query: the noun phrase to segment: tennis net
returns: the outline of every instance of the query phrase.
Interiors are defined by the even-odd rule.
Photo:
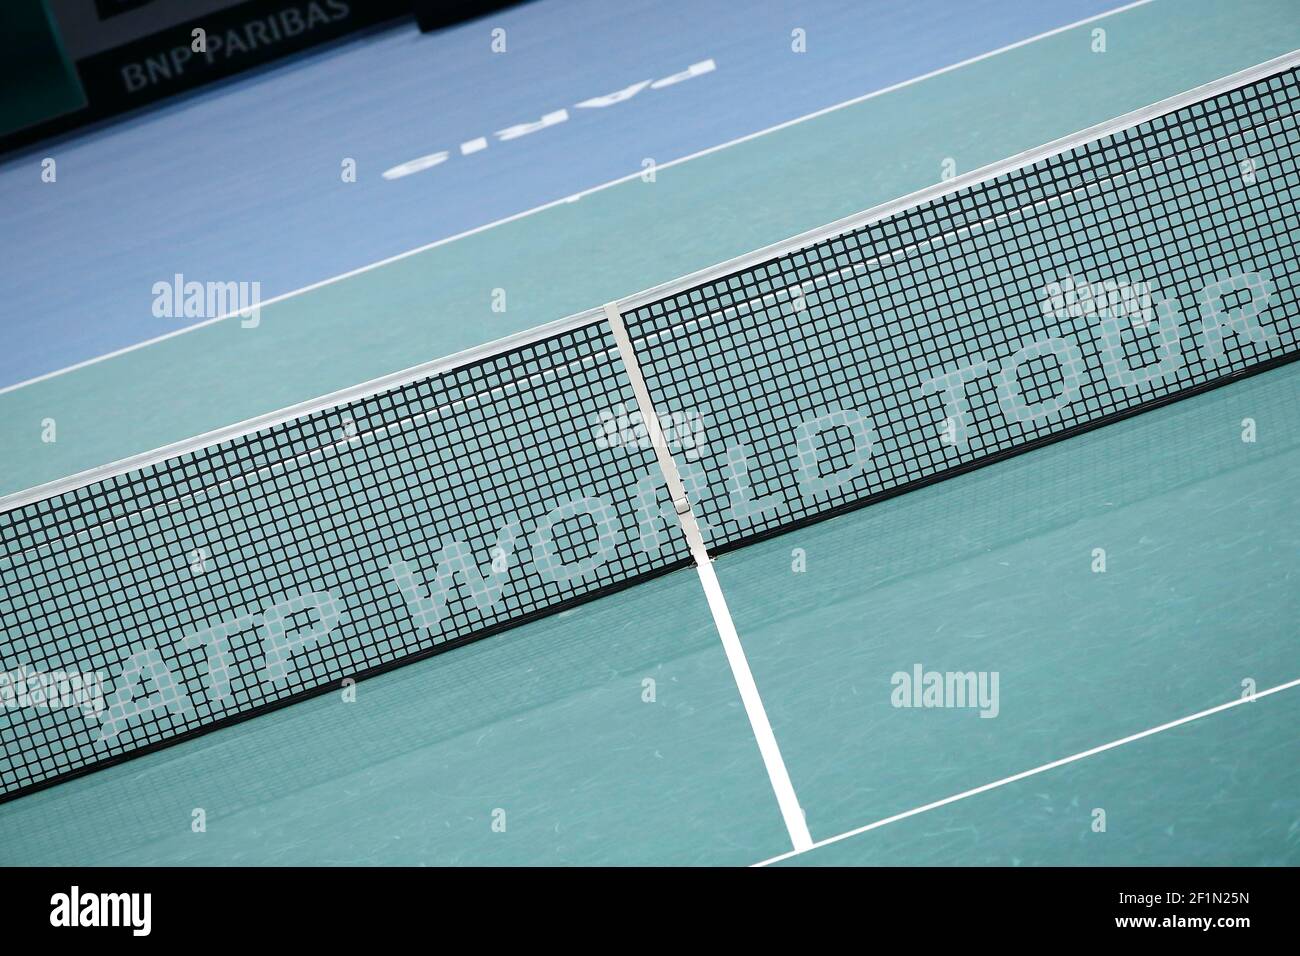
[[[6,799],[450,648],[689,564],[691,557],[624,363],[638,364],[706,546],[714,554],[950,476],[1297,358],[1296,235],[1300,234],[1296,57],[1282,59],[783,244],[614,304],[632,347],[620,350],[607,311],[594,310],[497,344],[0,501],[0,799]]]

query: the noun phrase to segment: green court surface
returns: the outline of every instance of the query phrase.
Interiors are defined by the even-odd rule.
[[[1300,854],[1294,728],[1300,716],[1300,696],[1286,691],[1273,698],[1237,708],[1024,781],[958,802],[782,861],[778,865],[1086,866],[1295,866]],[[1106,832],[1092,830],[1094,809],[1106,810]]]
[[[1289,367],[720,558],[718,571],[815,839],[846,831],[1239,698],[1248,679],[1260,691],[1298,677],[1294,623],[1300,613],[1295,577],[1300,531],[1294,476],[1300,466],[1300,429],[1288,419],[1300,396],[1300,371]],[[1170,759],[1166,773],[1180,767],[1187,787],[1217,787],[1218,801],[1171,802],[1148,810],[1187,840],[1188,861],[1300,861],[1298,783],[1294,734],[1225,736],[1218,714],[1170,733],[1175,752],[1213,749],[1212,757]],[[1090,777],[1080,768],[1066,798],[1047,775],[1012,785],[1015,792],[1050,792],[1055,823],[1073,842],[1039,845],[1029,862],[1178,863],[1179,839],[1151,840],[1117,814],[1107,834],[1124,861],[1092,848],[1089,811],[1131,789],[1140,793],[1160,784],[1160,776]],[[918,664],[926,670],[999,673],[1000,708],[985,719],[976,707],[926,710],[891,705],[891,677]],[[1269,421],[1267,444],[1241,442],[1241,420]],[[1013,854],[991,842],[978,848],[981,862],[1011,863]],[[1285,711],[1294,689],[1247,706]],[[791,573],[791,551],[802,548],[808,571]],[[1106,550],[1106,572],[1092,571],[1095,547]],[[893,862],[964,862],[941,855]],[[1163,736],[1141,744],[1158,754]],[[965,820],[962,808],[934,812]],[[1112,766],[1129,767],[1123,756],[1109,755]],[[1266,726],[1236,718],[1233,727]]]
[[[714,564],[814,841],[823,841],[1160,725],[1298,679],[1300,366],[1292,364],[944,482],[723,555]],[[784,856],[792,847],[696,573],[689,568],[359,684],[354,703],[331,693],[0,806],[0,864],[750,864]],[[1107,18],[1108,53],[1093,54],[1085,26],[660,171],[657,183],[627,182],[266,306],[258,329],[221,323],[0,395],[4,494],[557,319],[934,183],[947,156],[964,172],[1300,47],[1293,2],[1161,1]],[[1295,688],[820,846],[787,861],[816,864],[1300,864],[1300,773],[1294,732],[1300,689]],[[894,707],[892,677],[919,665],[926,670],[998,673],[997,711]],[[38,442],[44,417],[60,421],[57,445]],[[491,289],[509,289],[509,313],[490,312]],[[1255,420],[1257,440],[1242,441],[1243,420]]]
[[[687,570],[358,685],[357,701],[346,705],[337,694],[322,697],[39,793],[0,808],[0,858],[7,862],[147,864],[458,864],[748,863],[785,847],[785,833],[695,574]],[[196,806],[207,811],[208,832],[192,834],[190,816]],[[505,832],[492,830],[496,810],[504,811]]]

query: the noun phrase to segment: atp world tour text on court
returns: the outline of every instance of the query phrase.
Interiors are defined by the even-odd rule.
[[[496,540],[485,549],[491,561],[484,570],[476,557],[485,551],[449,534],[431,555],[389,555],[381,572],[402,599],[415,627],[432,632],[439,628],[457,594],[480,615],[490,614],[518,578],[523,544],[534,573],[546,581],[575,586],[589,580],[614,557],[621,539],[646,553],[659,555],[676,520],[670,503],[660,501],[658,473],[652,468],[635,484],[635,530],[623,531],[615,503],[599,496],[574,495],[557,503],[529,530],[512,517],[500,525]],[[1171,375],[1182,368],[1188,348],[1200,348],[1203,361],[1220,362],[1228,335],[1261,344],[1276,340],[1277,334],[1260,323],[1276,288],[1268,274],[1244,271],[1211,281],[1198,291],[1199,330],[1185,329],[1172,299],[1156,297],[1153,310],[1140,309],[1143,330],[1157,341],[1156,363],[1136,369],[1129,363],[1120,339],[1135,326],[1131,297],[1115,296],[1124,308],[1101,308],[1092,326],[1100,337],[1100,361],[1105,378],[1117,389],[1132,389]],[[261,608],[230,616],[184,636],[172,648],[202,651],[203,684],[210,701],[228,701],[234,673],[261,670],[258,680],[280,687],[289,680],[298,654],[322,644],[347,616],[342,596],[304,584],[300,589],[270,598]],[[999,408],[1007,419],[1024,423],[1057,415],[1079,397],[1085,361],[1083,349],[1065,337],[1046,336],[1017,344],[1007,359],[981,358],[925,379],[917,386],[920,395],[941,394],[946,415],[937,431],[924,422],[913,426],[943,445],[961,445],[968,437],[966,387],[981,375],[997,375]],[[871,417],[858,409],[824,408],[793,423],[791,449],[799,495],[814,500],[871,473],[877,438]],[[185,668],[152,645],[136,649],[121,663],[102,712],[84,714],[86,721],[99,723],[98,743],[109,744],[129,725],[157,712],[187,719],[197,714]],[[752,521],[790,506],[778,496],[759,497],[750,481],[751,449],[736,443],[725,448],[722,480],[726,490],[725,516],[736,522]],[[677,441],[687,445],[679,470],[689,498],[696,504],[718,486],[698,459],[707,443],[707,422],[684,414]],[[1019,391],[1015,371],[1020,364],[1047,355],[1057,356],[1062,370],[1057,395],[1030,405]],[[588,522],[595,533],[588,553],[576,559],[559,553],[558,529],[572,521]],[[250,628],[261,630],[261,659],[232,652],[231,637]],[[626,444],[625,437],[611,443],[609,415],[592,424],[592,443],[607,448]],[[840,438],[835,470],[825,469],[828,435]],[[1061,297],[1049,295],[1048,309],[1059,307]],[[707,538],[712,529],[703,517],[700,529]],[[1224,300],[1246,298],[1230,310]],[[1072,299],[1064,314],[1078,307]]]

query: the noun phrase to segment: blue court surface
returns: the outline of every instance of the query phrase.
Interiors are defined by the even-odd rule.
[[[729,544],[719,516],[704,528],[711,572],[692,566],[689,530],[653,574],[476,641],[0,804],[0,864],[1294,865],[1300,862],[1300,665],[1295,627],[1300,613],[1300,365],[1272,360],[1266,370],[938,481]],[[1251,68],[1300,48],[1300,11],[1291,0],[1102,0],[758,4],[541,0],[429,36],[395,24],[0,162],[7,264],[0,276],[0,495],[12,494],[595,309]],[[831,310],[801,293],[796,304],[664,371],[671,343],[649,354],[651,319],[625,310],[650,392],[711,393],[757,350],[789,348],[785,323],[809,328]],[[260,314],[158,316],[156,284],[180,275],[203,282],[259,282]],[[552,471],[575,446],[564,412],[591,397],[571,384],[450,456],[464,458],[540,427],[554,444]],[[777,399],[799,407],[804,379],[785,375],[785,353],[765,382],[753,375],[738,404],[757,420]],[[930,673],[972,675],[969,698],[922,696]],[[2,671],[33,663],[32,648],[10,635],[0,638]],[[5,772],[20,765],[15,727],[54,727],[33,722],[0,730]],[[549,480],[545,471],[496,477],[515,496]],[[817,384],[849,360],[819,339]],[[21,582],[9,553],[5,598],[16,606]],[[97,575],[78,545],[66,557],[85,580]],[[657,460],[648,444],[623,450],[648,470]],[[38,177],[45,155],[59,160],[56,187]],[[636,403],[634,375],[606,395]],[[591,357],[628,358],[609,337]],[[355,523],[371,522],[370,501],[351,502]],[[1295,188],[1279,216],[1296,231]],[[492,51],[492,30],[505,30],[506,53]]]

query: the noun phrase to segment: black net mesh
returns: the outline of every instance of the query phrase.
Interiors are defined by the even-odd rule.
[[[687,554],[650,447],[612,426],[635,401],[607,327],[595,325],[0,514],[4,577],[0,669],[9,674],[9,706],[0,709],[0,781],[12,792],[420,657],[680,565]]]

